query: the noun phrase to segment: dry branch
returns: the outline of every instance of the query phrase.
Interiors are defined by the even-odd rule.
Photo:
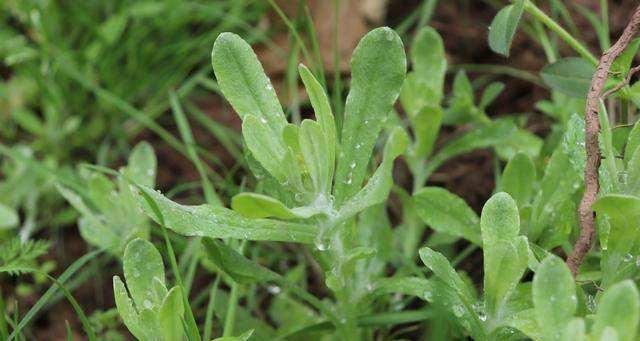
[[[567,264],[574,276],[578,274],[578,269],[588,251],[591,247],[595,234],[595,217],[592,209],[592,205],[596,199],[599,189],[598,171],[601,161],[598,138],[600,127],[598,113],[599,102],[602,97],[602,92],[604,88],[613,62],[623,52],[640,28],[640,6],[638,6],[617,42],[601,56],[598,65],[591,81],[591,86],[587,96],[585,112],[585,144],[587,156],[584,175],[585,189],[579,208],[579,214],[581,231],[572,253],[567,259]]]

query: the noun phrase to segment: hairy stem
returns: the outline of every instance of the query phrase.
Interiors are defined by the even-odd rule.
[[[635,10],[632,17],[617,42],[601,56],[591,82],[591,86],[587,96],[585,112],[585,144],[587,156],[584,175],[585,187],[583,197],[579,206],[579,214],[581,230],[573,251],[566,262],[575,278],[579,267],[592,244],[595,234],[595,217],[591,207],[597,197],[599,186],[598,171],[601,161],[598,137],[600,130],[599,117],[598,113],[599,105],[609,72],[614,61],[625,49],[636,34],[640,26],[640,5]]]

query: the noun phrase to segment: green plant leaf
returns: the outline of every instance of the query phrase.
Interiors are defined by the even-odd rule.
[[[127,166],[124,173],[137,183],[145,186],[153,188],[155,184],[157,169],[157,160],[152,145],[144,141],[139,143],[133,148],[129,157]]]
[[[184,311],[183,300],[181,296],[181,291],[178,286],[174,286],[164,298],[158,312],[158,320],[161,327],[161,331],[162,335],[166,341],[173,340],[183,340],[183,327],[182,322]]]
[[[633,195],[640,196],[640,148],[636,148],[635,152],[628,162],[626,169],[623,173],[617,173],[618,178],[617,180],[620,184],[624,192]]]
[[[0,230],[4,230],[11,229],[15,227],[19,224],[19,217],[16,211],[12,208],[4,204],[0,203]]]
[[[501,192],[492,196],[485,204],[483,208],[480,220],[483,242],[487,245],[492,245],[502,240],[513,240],[519,235],[519,226],[520,222],[518,208],[513,198],[506,193]]]
[[[244,118],[242,126],[242,133],[246,144],[252,155],[270,174],[284,185],[291,186],[295,188],[301,189],[300,173],[296,163],[291,149],[285,145],[282,135],[277,135],[269,129],[267,125],[252,114],[247,114]]]
[[[453,289],[463,302],[474,302],[474,295],[470,292],[468,287],[461,278],[451,266],[448,260],[442,254],[427,247],[419,249],[419,254],[422,261],[444,284]]]
[[[537,269],[533,280],[532,295],[535,308],[535,314],[539,326],[541,326],[546,340],[550,341],[561,340],[562,335],[557,331],[564,330],[575,314],[577,306],[577,299],[574,280],[568,268],[561,259],[555,256],[549,256],[542,261]]]
[[[281,136],[283,128],[287,123],[281,106],[271,83],[251,47],[240,36],[225,31],[217,37],[212,50],[212,64],[218,84],[224,96],[243,120],[249,115],[255,116],[260,122],[264,122],[275,136]]]
[[[527,204],[533,193],[533,185],[536,179],[536,173],[535,166],[530,158],[525,154],[521,152],[515,155],[507,164],[500,179],[500,190],[506,192],[516,201],[517,205],[521,208]]]
[[[443,91],[444,79],[447,66],[447,62],[442,39],[436,30],[429,26],[425,26],[418,31],[414,38],[409,56],[412,64],[412,71],[408,73],[400,94],[400,100],[413,125],[420,122],[416,115],[426,107],[439,108],[443,95]]]
[[[505,56],[509,56],[509,51],[511,44],[524,10],[525,0],[517,0],[514,5],[509,5],[500,10],[493,20],[489,29],[489,45],[492,50]]]
[[[578,171],[565,151],[561,148],[557,148],[552,154],[545,169],[544,175],[540,184],[539,190],[534,200],[531,216],[531,225],[526,232],[531,241],[536,241],[552,224],[558,213],[559,208],[566,207],[565,202],[571,200],[575,192],[579,190],[582,182],[582,173]]]
[[[623,79],[627,76],[630,70],[632,62],[640,46],[640,39],[636,38],[631,41],[620,55],[616,58],[611,67],[611,73],[618,77],[615,78]]]
[[[254,330],[252,329],[245,332],[238,336],[229,336],[217,338],[212,341],[246,341],[250,339],[254,332]]]
[[[476,149],[485,148],[497,145],[504,142],[505,138],[517,131],[517,127],[511,122],[503,120],[484,125],[469,132],[451,141],[442,148],[439,152],[435,154],[427,164],[425,173],[418,183],[423,184],[429,175],[449,159],[456,156]]]
[[[265,218],[272,217],[280,219],[293,219],[299,217],[277,199],[264,195],[256,193],[245,192],[237,195],[232,198],[231,207],[233,210],[249,218]]]
[[[328,173],[330,177],[327,190],[328,194],[331,189],[331,181],[335,168],[335,157],[337,141],[336,128],[333,116],[328,98],[321,84],[317,81],[313,75],[304,65],[300,64],[298,69],[301,78],[304,84],[312,106],[314,110],[316,119],[321,128],[327,144],[327,163]]]
[[[486,87],[483,92],[478,107],[483,110],[489,105],[501,94],[505,87],[505,84],[500,82],[493,82]]]
[[[517,128],[509,135],[504,137],[503,141],[495,146],[495,151],[500,158],[504,160],[508,160],[514,157],[517,153],[522,152],[529,156],[531,158],[537,158],[543,145],[543,140],[534,134],[525,129]],[[501,119],[496,119],[497,121]]]
[[[544,82],[552,89],[572,97],[581,98],[585,98],[590,86],[591,79],[595,71],[594,66],[587,60],[577,57],[568,57],[557,61],[544,67],[541,72],[541,76]]]
[[[123,282],[118,276],[113,276],[113,282],[115,303],[119,314],[128,330],[139,340],[144,340],[149,337],[145,334],[145,330],[141,328],[137,312],[133,305],[133,301],[131,300]]]
[[[213,238],[232,238],[248,240],[260,240],[283,241],[306,243],[312,243],[316,235],[316,228],[310,225],[266,219],[250,219],[243,216],[238,213],[222,207],[215,207],[210,205],[186,206],[172,201],[161,194],[148,188],[139,187],[145,197],[138,200],[146,214],[159,224],[163,223],[168,228],[179,234],[187,236],[205,236]]]
[[[431,280],[417,277],[393,277],[391,278],[379,278],[374,285],[374,291],[376,295],[391,294],[399,294],[415,296],[429,302],[433,302],[434,296]]]
[[[627,162],[629,162],[631,158],[640,145],[640,121],[637,121],[633,128],[629,134],[626,146],[625,145],[624,160]]]
[[[134,303],[139,310],[156,308],[160,306],[167,292],[165,285],[165,276],[164,267],[161,256],[153,244],[143,239],[138,238],[130,241],[125,250],[123,258],[123,267],[126,283]],[[156,286],[154,283],[160,283]]]
[[[426,106],[411,118],[415,142],[411,149],[411,156],[418,162],[428,157],[432,153],[436,139],[440,130],[443,112],[440,107]]]
[[[574,318],[567,324],[568,325],[564,328],[561,341],[587,341],[586,333],[586,329],[584,321],[582,318]]]
[[[605,292],[600,300],[593,327],[592,335],[596,338],[601,338],[607,327],[611,327],[615,330],[620,341],[631,341],[635,339],[636,334],[640,317],[640,296],[637,288],[631,280],[625,280],[610,287]]]
[[[253,283],[258,283],[271,281],[277,279],[279,275],[270,270],[255,263],[240,254],[227,245],[217,240],[209,238],[204,238],[202,242],[208,258],[212,262],[237,282],[246,284]]]
[[[480,220],[476,213],[469,207],[463,199],[450,192],[445,189],[438,187],[426,187],[417,191],[413,196],[413,204],[419,217],[428,225],[435,230],[455,236],[464,238],[472,242],[477,245],[481,245],[480,226],[479,224]]]
[[[403,129],[396,127],[391,133],[388,139],[383,152],[383,160],[372,176],[367,182],[365,186],[341,206],[337,214],[341,220],[347,219],[371,206],[384,202],[387,198],[393,184],[393,179],[392,175],[394,160],[405,151],[408,143],[408,137]]]
[[[606,288],[610,285],[618,281],[619,277],[624,275],[618,272],[625,268],[635,269],[635,263],[630,261],[633,256],[630,252],[640,233],[637,223],[640,219],[640,197],[618,194],[606,194],[599,199],[591,206],[598,216],[605,215],[609,218],[610,227],[607,244],[607,248],[603,252],[601,263],[603,274],[602,286]]]
[[[422,261],[435,275],[438,279],[432,281],[432,292],[435,300],[454,315],[459,323],[470,332],[473,337],[478,340],[485,340],[485,330],[479,317],[472,304],[475,300],[473,293],[451,266],[447,259],[441,254],[425,246],[418,252]]]
[[[390,27],[376,28],[363,37],[354,51],[351,62],[351,87],[345,104],[344,121],[341,137],[341,148],[336,170],[334,194],[338,207],[359,190],[364,179],[372,150],[383,124],[399,94],[406,72],[406,59],[403,45],[399,36]]]
[[[328,144],[332,142],[327,140],[320,124],[311,120],[306,119],[301,123],[299,138],[303,157],[317,193],[321,193],[325,195],[330,193],[333,167],[331,151],[336,144]]]
[[[480,220],[482,234],[484,258],[484,279],[485,305],[488,318],[496,325],[506,317],[504,308],[509,298],[514,291],[527,266],[529,257],[529,249],[526,237],[519,236],[519,213],[515,202],[507,193],[501,192],[492,196],[487,202],[483,208]]]
[[[464,70],[461,70],[456,73],[453,84],[452,95],[449,106],[443,118],[443,123],[452,125],[466,123],[477,118],[477,111],[474,104],[474,95],[473,88],[469,79]]]

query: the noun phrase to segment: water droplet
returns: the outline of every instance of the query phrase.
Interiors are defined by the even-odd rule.
[[[424,291],[422,297],[423,295],[423,298],[427,301],[431,301],[432,299],[432,292],[430,291]]]
[[[626,255],[625,253],[624,260],[626,262],[630,262],[632,260],[633,256],[631,253],[627,253]]]
[[[353,169],[356,167],[356,162],[355,161],[350,164],[350,168]]]
[[[387,41],[393,41],[394,39],[395,34],[394,34],[393,30],[389,29],[387,29],[386,35],[385,37]]]
[[[318,241],[316,244],[316,248],[320,251],[326,251],[328,248],[328,244],[327,244],[323,241]]]
[[[269,83],[267,83],[265,87],[265,89],[270,91],[273,90],[273,86]]]
[[[457,305],[453,306],[453,312],[455,316],[459,318],[463,316],[464,314],[464,310],[462,306],[460,305]]]
[[[617,175],[617,179],[618,183],[622,185],[626,185],[628,180],[628,172],[626,171],[619,171]]]
[[[272,285],[267,287],[267,291],[273,295],[277,295],[278,294],[282,291],[280,287],[275,285]]]
[[[153,306],[151,301],[145,299],[143,302],[143,304],[144,308],[149,309],[153,308],[151,307]]]
[[[267,122],[267,121],[264,117],[260,117],[260,121],[264,124],[268,123]]]
[[[365,119],[363,123],[365,124],[363,125],[368,125],[369,121],[368,119]]]
[[[369,292],[372,292],[374,289],[374,287],[372,283],[368,283],[366,286],[366,290]]]
[[[357,143],[355,146],[356,151],[357,150],[361,148],[361,143]]]

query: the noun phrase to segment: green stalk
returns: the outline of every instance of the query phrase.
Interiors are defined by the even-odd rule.
[[[556,22],[529,0],[525,1],[525,10],[559,36],[563,40],[581,56],[590,62],[594,65],[598,64],[597,58],[583,45],[578,41],[569,33]]]
[[[229,337],[233,336],[234,327],[235,327],[236,310],[238,303],[239,298],[238,294],[240,284],[234,280],[231,286],[231,290],[227,310],[225,317],[225,321],[223,333],[223,337]],[[240,254],[244,254],[245,247],[247,243],[246,240],[243,240],[238,250]]]
[[[0,292],[0,338],[4,340],[8,339],[8,330],[7,323],[5,318],[5,314],[6,308],[2,294]]]
[[[235,280],[231,286],[231,291],[230,295],[226,314],[223,335],[223,337],[229,337],[233,336],[233,332],[235,324],[236,309],[238,302],[238,293],[239,285]]]
[[[603,36],[605,45],[604,48],[609,48],[611,44],[610,37],[609,21],[608,4],[608,0],[600,0],[600,5],[601,15],[602,25],[604,32]]]
[[[213,321],[213,316],[215,305],[215,301],[217,296],[216,294],[218,289],[221,276],[217,276],[209,292],[209,299],[206,310],[205,318],[205,322],[203,336],[203,340],[211,340],[211,333]]]

